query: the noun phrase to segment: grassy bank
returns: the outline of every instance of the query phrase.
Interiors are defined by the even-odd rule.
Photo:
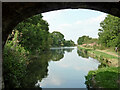
[[[120,74],[119,70],[120,72],[120,67],[118,67],[118,57],[114,55],[107,54],[106,52],[102,52],[101,50],[95,50],[91,48],[82,47],[78,46],[78,50],[80,50],[87,53],[89,56],[94,58],[98,60],[103,64],[110,66],[108,67],[97,68],[99,69],[95,71],[89,71],[88,75],[86,77],[85,75],[86,80],[85,84],[86,83],[89,89],[89,87],[96,88],[118,88],[119,84],[120,84],[120,80],[117,78],[119,78],[118,75]]]
[[[78,49],[84,51],[85,53],[86,51],[89,56],[94,58],[100,61],[100,62],[105,64],[109,66],[118,67],[118,57],[113,55],[108,54],[99,50],[95,50],[91,48],[82,47],[78,46]]]
[[[117,69],[120,69],[120,68],[116,67],[108,67],[104,68],[99,68],[98,70],[94,71],[90,71],[86,77],[86,81],[87,79],[86,83],[89,87],[98,88],[118,88],[120,83],[120,82],[118,78],[118,74],[119,76],[120,72],[118,72],[119,70]]]

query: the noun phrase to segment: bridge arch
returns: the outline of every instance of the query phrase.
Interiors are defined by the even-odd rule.
[[[63,9],[77,9],[81,8],[86,9],[90,9],[99,11],[114,15],[115,16],[116,16],[120,17],[120,3],[114,2],[115,3],[108,2],[104,3],[96,2],[97,3],[93,2],[38,2],[40,3],[36,2],[20,2],[22,3],[16,2],[4,2],[2,6],[2,42],[3,40],[2,45],[3,47],[5,43],[8,36],[12,31],[17,24],[25,19],[37,14],[51,11]]]

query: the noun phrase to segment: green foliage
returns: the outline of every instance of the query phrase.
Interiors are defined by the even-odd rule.
[[[98,70],[94,71],[89,71],[88,75],[86,77],[85,75],[87,82],[86,80],[86,84],[94,88],[100,88],[98,87],[107,88],[118,88],[119,86],[118,85],[118,81],[117,83],[118,79],[118,74],[120,74],[120,72],[118,72],[119,67],[105,67],[107,68],[103,67],[105,68],[99,68]]]
[[[77,41],[78,45],[82,45],[84,43],[84,39],[89,37],[87,36],[81,36],[83,37],[79,37]]]
[[[107,48],[103,45],[101,45],[97,47],[97,49],[104,50]]]
[[[18,45],[17,38],[16,40],[17,36],[17,32],[14,36],[15,36],[12,41],[8,41],[4,47],[3,56],[4,61],[3,62],[3,75],[5,87],[8,88],[12,87],[13,89],[13,87],[16,88],[21,87],[21,83],[23,79],[24,75],[25,77],[26,71],[26,64],[28,59],[27,56],[28,52],[24,49],[25,48],[20,46],[22,45]]]
[[[97,39],[96,38],[92,38],[88,36],[87,36],[83,35],[85,36],[79,37],[77,41],[78,45],[87,44],[96,42],[97,44]]]
[[[48,61],[50,60],[50,53],[40,53],[40,54],[32,56],[31,55],[30,61],[32,62],[29,62],[28,66],[27,64],[27,73],[25,77],[24,78],[24,82],[22,82],[22,88],[35,88],[35,85],[39,79],[40,82],[43,78],[47,77],[48,73],[48,67],[47,69],[48,65]]]
[[[22,82],[24,82],[26,74],[29,71],[26,71],[28,66],[29,61],[28,60],[30,59],[28,55],[31,53],[45,51],[43,50],[48,50],[50,46],[51,41],[49,40],[48,35],[49,37],[48,27],[48,23],[42,19],[42,15],[40,14],[35,16],[34,16],[25,20],[17,25],[13,31],[12,34],[10,34],[7,40],[6,44],[4,48],[3,55],[4,62],[3,63],[3,73],[4,83],[6,88],[18,88],[23,87]]]
[[[75,45],[74,41],[70,40],[65,40],[64,42],[64,46],[75,46]]]
[[[86,50],[88,53],[88,51],[92,51],[91,47],[90,49],[78,46],[77,48],[81,50]]]
[[[75,45],[73,41],[71,40],[66,40],[64,39],[64,35],[62,33],[55,31],[53,32],[49,35],[49,39],[50,39],[52,43],[51,44],[52,47],[56,47],[67,46],[74,46]]]
[[[78,55],[83,57],[84,58],[89,58],[88,53],[87,55],[87,50],[77,50],[77,53]]]
[[[42,19],[42,15],[40,14],[38,15],[36,15],[32,17],[27,19],[20,23],[14,28],[17,30],[19,30],[18,40],[19,40],[21,45],[24,47],[25,47],[26,51],[27,49],[28,51],[33,53],[37,51],[38,52],[45,51],[43,50],[48,50],[50,46],[50,42],[48,38],[49,34],[48,29],[49,31],[48,24],[45,20]]]
[[[98,32],[99,38],[99,42],[103,45],[107,47],[119,47],[120,49],[120,39],[119,41],[120,37],[120,18],[110,15],[106,15],[108,16],[104,19],[105,20],[100,23],[101,29],[99,29],[99,34]]]
[[[102,52],[91,49],[86,48],[78,46],[78,49],[82,50],[86,51],[85,50],[90,53],[93,53],[97,56],[103,56],[104,58],[113,59],[119,59],[117,58],[119,57],[115,56]]]
[[[51,50],[51,60],[56,61],[58,61],[64,57],[64,50],[62,49],[55,49]]]
[[[103,52],[97,51],[90,51],[93,53],[99,56],[104,56],[105,58],[114,59],[118,59],[118,57],[116,56],[110,55]]]
[[[65,39],[64,40],[64,35],[62,33],[55,31],[50,34],[50,38],[52,39],[52,45],[50,46],[57,47],[65,45],[63,44]]]

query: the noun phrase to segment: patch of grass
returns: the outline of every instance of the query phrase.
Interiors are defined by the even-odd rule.
[[[105,50],[108,52],[112,52],[110,53],[114,54],[118,55],[118,52],[115,51],[115,50],[110,48],[110,49]]]
[[[91,48],[86,48],[78,46],[78,50],[79,49],[90,51],[93,49]]]
[[[102,56],[106,58],[113,59],[118,59],[118,57],[111,55],[110,55],[106,53],[94,50],[91,48],[87,48],[78,46],[78,49],[86,50],[90,53],[93,53],[98,56]]]
[[[100,88],[98,87],[107,88],[118,88],[119,87],[118,84],[118,74],[120,74],[120,72],[118,72],[118,68],[120,69],[120,67],[107,67],[105,68],[99,68],[98,70],[94,71],[90,71],[86,77],[85,75],[86,81],[87,79],[86,84],[92,87],[93,87]]]
[[[105,58],[114,59],[118,59],[118,57],[104,53],[105,52],[96,51],[92,50],[91,52],[95,54],[95,55],[104,56]]]

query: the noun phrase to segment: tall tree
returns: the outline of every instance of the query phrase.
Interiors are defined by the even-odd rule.
[[[50,43],[48,38],[49,34],[48,29],[49,31],[48,24],[44,19],[43,21],[42,16],[43,15],[39,14],[34,16],[30,18],[29,18],[18,24],[18,25],[14,28],[20,32],[18,39],[19,40],[21,45],[27,49],[28,51],[32,51],[32,52],[36,51],[36,50],[40,52],[41,51],[45,50],[49,48],[49,43]]]
[[[52,46],[58,46],[56,47],[60,46],[63,46],[64,44],[65,38],[64,40],[64,35],[62,33],[55,31],[53,32],[52,32],[50,36],[52,39]]]
[[[70,40],[65,40],[64,42],[64,46],[75,46],[75,45],[74,41]]]
[[[108,47],[116,47],[116,46],[120,48],[120,39],[119,41],[120,37],[120,18],[110,15],[106,15],[108,16],[104,19],[105,20],[100,23],[101,29],[99,29],[99,34],[98,32],[99,38],[99,42],[105,46]]]
[[[89,40],[93,39],[88,36],[83,35],[85,36],[79,37],[77,41],[78,45],[82,45],[82,44],[90,42],[89,41]]]

